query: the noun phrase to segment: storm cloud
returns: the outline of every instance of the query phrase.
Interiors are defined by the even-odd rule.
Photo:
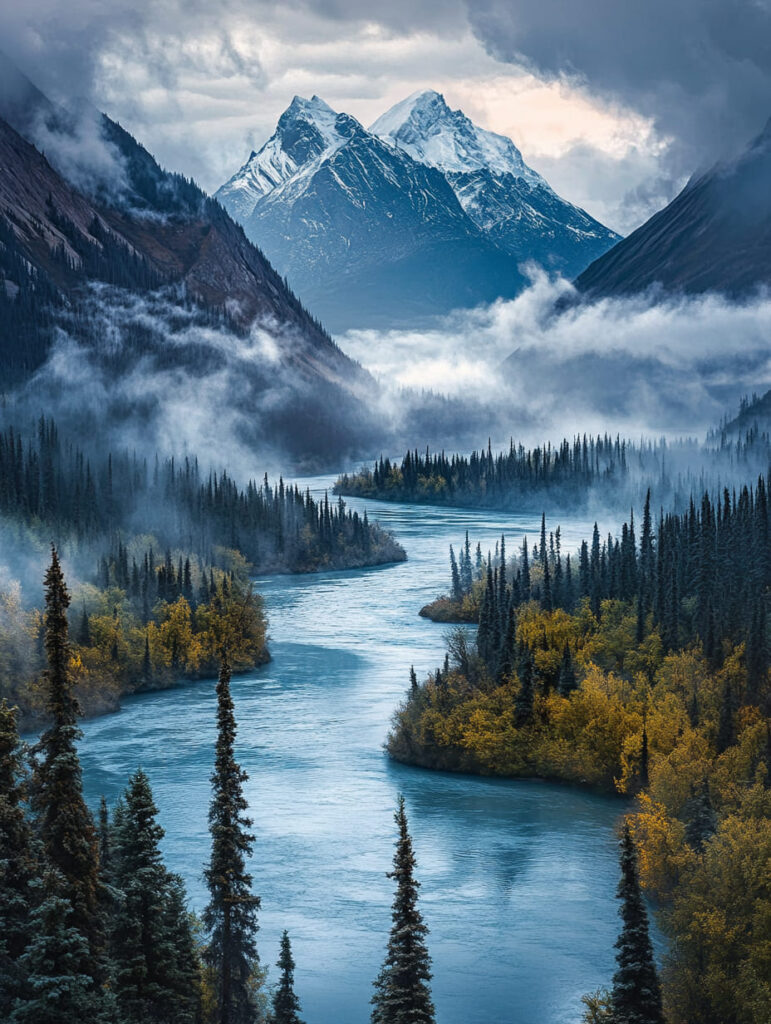
[[[453,314],[431,329],[385,332],[355,331],[340,339],[344,349],[383,381],[405,388],[429,387],[479,405],[487,411],[488,423],[500,442],[511,435],[534,442],[587,430],[620,430],[630,436],[642,433],[674,437],[701,435],[737,406],[742,395],[771,387],[771,295],[764,292],[742,303],[732,303],[715,294],[693,297],[644,296],[580,303],[571,284],[534,271],[532,285],[516,299]]]
[[[706,162],[732,152],[760,132],[771,113],[771,4],[766,0],[643,0],[621,3],[616,0],[586,0],[572,4],[557,0],[468,0],[469,21],[481,42],[499,60],[526,66],[541,77],[570,79],[594,93],[625,104],[653,119],[660,133],[675,140],[667,155],[675,173],[687,172]]]
[[[49,94],[90,99],[141,137],[171,169],[194,175],[207,189],[215,189],[267,135],[294,92],[317,93],[366,122],[417,87],[457,88],[457,98],[488,127],[511,132],[537,168],[553,178],[561,192],[621,230],[628,230],[673,196],[691,171],[737,148],[760,131],[771,110],[771,5],[768,0],[589,0],[573,5],[557,0],[401,0],[385,5],[370,0],[289,0],[281,5],[263,0],[71,0],[32,0],[22,5],[0,4],[0,44]],[[610,111],[619,127],[615,141],[600,146],[555,95],[553,110],[519,136],[517,114],[527,108],[528,96],[515,85],[533,75],[539,82],[559,84],[563,96],[588,97],[599,116]],[[556,150],[540,144],[558,122],[565,144]],[[618,141],[634,119],[655,126],[650,134],[637,127],[619,148]],[[490,99],[500,81],[511,83],[508,100]]]

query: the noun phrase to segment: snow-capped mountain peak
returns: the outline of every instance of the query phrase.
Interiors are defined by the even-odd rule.
[[[259,201],[294,176],[300,168],[333,152],[348,141],[357,130],[363,130],[357,121],[348,114],[337,112],[315,94],[311,100],[296,95],[278,120],[276,131],[260,150],[252,153],[247,161],[232,178],[219,189],[216,195],[239,219],[248,218]]]
[[[548,270],[574,276],[618,238],[583,211],[559,197],[539,175],[528,167],[512,140],[476,126],[461,110],[452,110],[438,91],[426,90],[409,96],[378,119],[369,131],[350,115],[338,113],[318,97],[295,97],[280,118],[274,134],[216,194],[306,303],[335,329],[402,323],[516,295],[526,283],[518,267],[534,261]]]
[[[339,140],[339,135],[336,129],[336,122],[339,116],[325,101],[315,95],[309,100],[299,96],[295,95],[291,103],[278,120],[277,133],[283,136],[290,134],[297,125],[304,124],[313,126],[327,147],[334,144]],[[293,139],[288,139],[289,145],[292,145]]]
[[[434,90],[424,90],[413,94],[394,106],[372,124],[370,131],[407,152],[415,159],[448,173],[471,173],[484,169],[500,174],[509,174],[543,186],[545,181],[525,163],[519,150],[510,139],[477,126],[460,110],[451,110],[442,95]]]

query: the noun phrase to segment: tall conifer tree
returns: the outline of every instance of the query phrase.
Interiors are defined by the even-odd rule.
[[[53,871],[61,875],[72,911],[71,924],[86,938],[89,954],[86,961],[78,966],[79,971],[96,977],[101,973],[100,960],[103,944],[99,890],[98,840],[93,820],[83,798],[81,769],[76,744],[81,735],[76,723],[80,712],[69,671],[70,648],[68,636],[67,610],[70,600],[56,549],[52,547],[52,560],[45,577],[45,644],[48,666],[45,676],[47,687],[47,709],[52,721],[40,740],[44,758],[37,771],[35,799],[38,816],[38,824],[46,858]]]
[[[533,655],[529,649],[525,648],[522,653],[519,670],[520,686],[515,699],[515,723],[518,729],[528,725],[533,721],[535,690],[535,671]]]
[[[93,977],[82,969],[89,961],[90,953],[86,936],[71,922],[76,918],[66,892],[68,884],[58,870],[48,868],[42,880],[36,880],[37,897],[30,923],[30,941],[20,960],[20,965],[25,977],[25,990],[8,1019],[13,1024],[107,1024],[109,1020],[104,1014],[105,1006],[100,992],[94,989]]]
[[[578,683],[569,644],[566,640],[564,647],[562,659],[559,672],[558,683],[558,691],[561,696],[567,697],[578,688]]]
[[[277,963],[281,973],[278,985],[273,994],[272,1001],[272,1013],[269,1024],[304,1024],[299,1015],[301,1009],[299,1000],[294,990],[294,974],[295,964],[288,933],[285,929],[281,937],[280,954]]]
[[[619,912],[624,923],[616,945],[617,969],[613,980],[611,1021],[615,1024],[664,1024],[661,995],[649,933],[648,917],[642,898],[637,868],[636,852],[629,825],[625,823],[620,846],[621,877],[617,895],[622,902]]]
[[[388,876],[396,881],[396,890],[392,908],[392,925],[384,964],[375,983],[375,992],[373,996],[372,1024],[434,1024],[435,1014],[429,984],[431,979],[430,958],[426,943],[427,927],[418,908],[418,892],[420,883],[414,877],[415,859],[405,811],[404,800],[400,795],[395,817],[398,833],[392,871]]]
[[[223,657],[217,688],[217,739],[214,771],[212,777],[213,794],[209,812],[209,824],[212,841],[211,859],[204,873],[211,898],[203,914],[204,925],[210,931],[210,940],[204,957],[214,973],[216,992],[216,1024],[253,1024],[258,1016],[255,983],[258,961],[256,943],[257,917],[260,901],[252,892],[252,879],[245,866],[253,848],[254,836],[250,833],[251,821],[244,815],[248,805],[243,795],[243,785],[248,776],[236,762],[234,754],[236,727],[233,702],[230,691],[230,669],[227,658]]]
[[[32,884],[35,872],[30,826],[23,807],[23,774],[21,749],[16,720],[16,709],[9,707],[4,698],[0,706],[0,1020],[8,1020],[15,1000],[25,989],[26,978],[19,962],[31,937]]]
[[[114,829],[113,882],[121,894],[113,928],[112,947],[115,969],[115,990],[122,1018],[128,1024],[193,1024],[196,1016],[196,975],[189,970],[190,946],[178,929],[178,893],[173,889],[177,882],[166,870],[159,847],[164,831],[156,821],[157,813],[147,775],[140,769],[130,778],[122,806],[122,812]]]

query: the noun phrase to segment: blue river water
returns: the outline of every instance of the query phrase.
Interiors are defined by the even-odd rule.
[[[421,675],[442,662],[444,627],[417,617],[418,608],[448,587],[448,544],[459,544],[466,529],[487,551],[503,531],[510,552],[525,533],[537,541],[540,520],[532,516],[366,502],[369,515],[393,531],[408,551],[409,561],[394,566],[307,576],[275,576],[257,580],[269,610],[272,663],[232,682],[239,728],[237,755],[250,777],[246,787],[256,839],[251,869],[261,900],[259,950],[274,979],[280,932],[288,927],[297,960],[296,983],[307,1024],[367,1024],[372,983],[381,963],[390,922],[391,883],[386,877],[393,851],[393,812],[399,792],[404,795],[417,858],[422,902],[434,964],[433,990],[439,1024],[567,1024],[581,1019],[580,995],[610,981],[619,922],[614,894],[618,875],[614,827],[624,807],[621,801],[543,782],[495,780],[424,771],[390,763],[382,749],[392,712],[406,690],[411,663]],[[168,866],[184,876],[196,910],[206,902],[201,870],[208,853],[207,813],[214,738],[214,682],[204,681],[127,699],[120,713],[86,722],[81,750],[87,799],[94,807],[102,793],[112,803],[137,765],[149,774],[166,833],[163,845]],[[587,520],[562,521],[563,550],[572,550],[593,525]],[[302,480],[318,493],[332,484],[329,477]]]

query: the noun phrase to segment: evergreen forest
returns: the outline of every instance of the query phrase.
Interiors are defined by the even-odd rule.
[[[771,692],[768,599],[771,576],[769,476],[759,476],[754,485],[690,500],[686,512],[653,512],[649,493],[642,508],[622,526],[619,536],[602,538],[597,527],[574,554],[562,552],[559,529],[548,530],[544,515],[538,540],[509,554],[504,537],[486,558],[466,539],[450,553],[449,591],[424,613],[458,623],[448,634],[445,661],[422,682],[412,669],[408,694],[395,714],[387,751],[397,760],[442,770],[559,780],[633,798],[622,845],[624,899],[638,882],[654,905],[668,943],[659,990],[652,980],[650,946],[641,931],[642,903],[626,906],[622,917],[638,948],[632,954],[622,933],[613,988],[586,995],[586,1021],[659,1020],[748,1024],[765,1021],[769,1004],[768,920],[771,909],[767,870],[771,853]]]

